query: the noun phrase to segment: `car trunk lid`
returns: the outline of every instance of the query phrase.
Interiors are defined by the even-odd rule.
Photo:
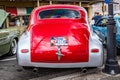
[[[84,25],[81,24],[81,26],[78,22],[70,21],[72,20],[67,20],[67,21],[63,19],[64,20],[53,20],[55,21],[45,20],[44,22],[40,22],[39,24],[33,26],[30,31],[32,35],[31,36],[31,61],[34,62],[58,62],[63,63],[80,62],[88,62],[89,58],[89,46],[88,48],[89,40],[89,35],[88,28]]]

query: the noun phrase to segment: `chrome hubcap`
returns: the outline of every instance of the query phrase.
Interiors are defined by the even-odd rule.
[[[16,54],[17,50],[17,44],[15,39],[14,39],[11,45],[12,53],[12,54]]]

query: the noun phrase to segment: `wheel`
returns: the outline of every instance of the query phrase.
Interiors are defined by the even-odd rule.
[[[14,38],[10,46],[10,50],[8,54],[11,55],[15,55],[17,52],[17,42]]]

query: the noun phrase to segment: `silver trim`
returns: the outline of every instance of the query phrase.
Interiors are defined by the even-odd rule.
[[[60,61],[62,56],[64,56],[61,52],[61,48],[62,47],[58,46],[58,50],[56,54],[57,54],[58,58],[59,62]]]

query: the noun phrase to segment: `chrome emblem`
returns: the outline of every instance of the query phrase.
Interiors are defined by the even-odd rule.
[[[62,56],[64,56],[61,52],[61,48],[62,47],[58,46],[58,50],[56,54],[57,54],[58,58],[59,62],[60,61]]]

